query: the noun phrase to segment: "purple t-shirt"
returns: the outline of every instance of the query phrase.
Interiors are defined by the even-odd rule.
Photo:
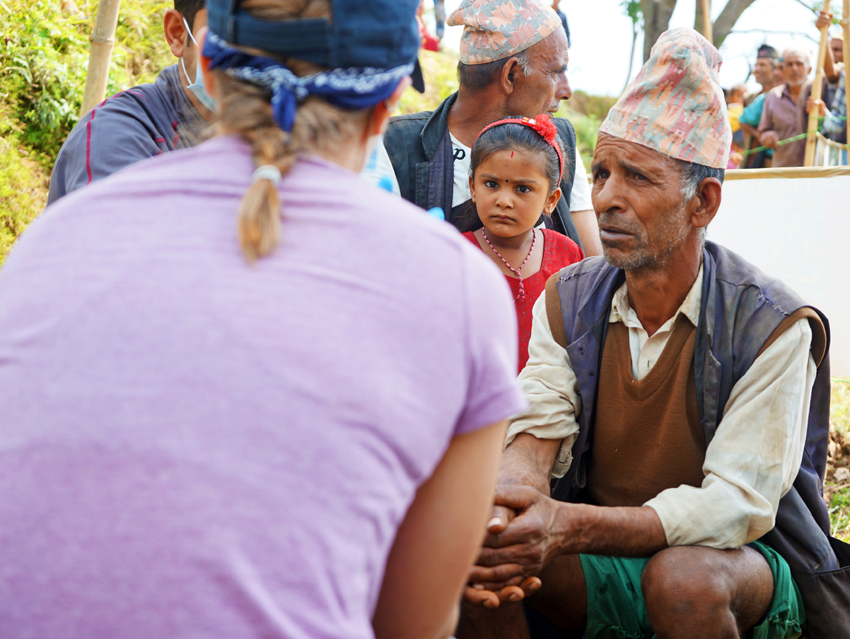
[[[255,637],[359,639],[373,636],[370,623],[394,535],[419,485],[431,474],[453,436],[508,418],[526,407],[515,381],[517,328],[508,288],[495,266],[451,228],[339,167],[317,159],[300,161],[282,183],[282,243],[272,256],[248,266],[238,246],[235,216],[253,170],[248,147],[234,138],[217,138],[199,147],[151,159],[62,199],[38,218],[12,252],[0,277],[0,637],[74,639]]]

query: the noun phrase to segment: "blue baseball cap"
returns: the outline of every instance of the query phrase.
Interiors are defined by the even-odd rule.
[[[424,93],[424,81],[418,59],[420,36],[415,15],[420,0],[331,0],[333,19],[317,18],[281,21],[264,20],[252,16],[240,8],[240,0],[207,0],[208,26],[211,32],[232,45],[252,47],[284,57],[290,57],[332,68],[361,68],[392,69],[415,61],[415,68],[411,76],[414,88]]]

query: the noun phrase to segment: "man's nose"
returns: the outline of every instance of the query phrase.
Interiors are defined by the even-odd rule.
[[[618,214],[624,211],[626,207],[623,197],[624,193],[623,189],[625,185],[616,176],[611,175],[603,182],[594,184],[591,191],[591,197],[594,210],[598,216],[604,213]]]
[[[566,71],[560,75],[558,83],[556,87],[556,99],[561,100],[569,100],[573,94]]]

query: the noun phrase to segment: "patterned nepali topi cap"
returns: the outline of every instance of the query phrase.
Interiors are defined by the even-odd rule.
[[[460,62],[469,65],[489,63],[516,55],[544,39],[558,28],[562,28],[562,23],[554,10],[536,0],[463,0],[453,15],[448,19],[447,24],[451,26],[463,26],[464,30],[460,41]]]
[[[732,134],[722,88],[718,82],[722,58],[717,49],[693,29],[679,28],[663,33],[652,49],[650,58],[609,113],[601,128],[600,132],[653,149],[672,158],[716,168],[727,168],[731,145]]]

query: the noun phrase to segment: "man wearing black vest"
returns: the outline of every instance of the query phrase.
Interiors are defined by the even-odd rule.
[[[441,207],[446,219],[463,231],[481,227],[470,198],[468,178],[471,148],[479,132],[490,122],[513,115],[531,117],[544,112],[555,114],[561,101],[572,96],[567,78],[568,52],[567,38],[556,13],[538,0],[464,0],[447,24],[463,27],[458,68],[460,88],[433,111],[397,117],[392,120],[384,137],[384,144],[377,149],[376,169],[369,173],[375,177],[390,176],[392,190],[424,209]],[[585,169],[577,152],[575,130],[566,119],[554,118],[570,162],[561,185],[563,195],[552,217],[552,226],[582,245],[586,255],[602,254]]]
[[[531,408],[511,424],[483,552],[471,576],[457,638],[711,638],[850,639],[850,546],[830,537],[829,518],[822,494],[829,426],[829,328],[826,318],[784,285],[726,249],[705,240],[705,231],[720,207],[731,133],[718,75],[722,60],[716,49],[692,29],[674,29],[660,36],[646,65],[603,123],[592,163],[594,203],[605,257],[587,259],[554,275],[535,307],[528,363],[520,378]]]

